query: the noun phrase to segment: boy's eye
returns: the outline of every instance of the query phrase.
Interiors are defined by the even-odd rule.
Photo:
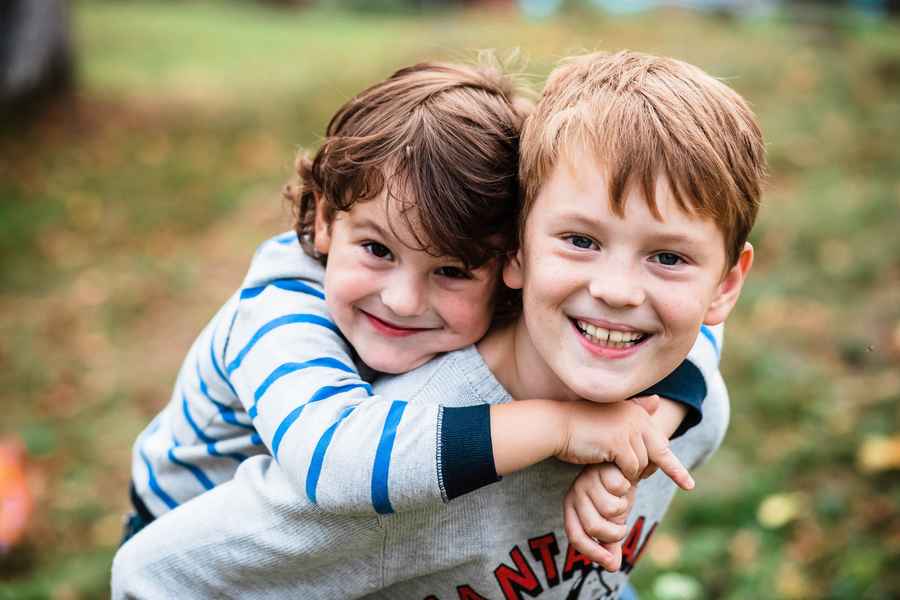
[[[437,275],[453,279],[471,279],[471,274],[463,269],[458,267],[450,266],[443,266],[445,267],[440,267],[435,271]]]
[[[683,262],[684,262],[682,258],[676,254],[669,252],[663,252],[653,255],[657,262],[664,266],[675,266]]]
[[[566,238],[570,243],[578,248],[583,249],[590,249],[596,245],[594,241],[590,238],[585,236],[579,235],[571,235]]]
[[[385,246],[377,242],[370,242],[372,241],[361,244],[366,251],[376,257],[384,259],[390,258],[392,252]]]

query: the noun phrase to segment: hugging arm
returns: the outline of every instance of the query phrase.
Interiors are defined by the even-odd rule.
[[[297,496],[316,504],[320,509],[337,513],[382,514],[405,508],[444,503],[463,492],[496,480],[488,438],[475,447],[466,433],[489,430],[488,407],[448,408],[378,396],[359,374],[352,350],[330,319],[322,290],[323,267],[303,254],[293,234],[271,239],[259,248],[244,285],[223,307],[197,339],[184,361],[170,404],[134,444],[133,476],[136,492],[156,517],[232,478],[238,466],[254,454],[270,453],[283,469]],[[479,471],[468,468],[471,463],[485,465]]]
[[[224,370],[263,441],[299,494],[326,511],[384,515],[398,510],[447,501],[469,489],[496,481],[488,439],[480,445],[471,443],[471,433],[488,430],[488,407],[454,408],[414,403],[377,395],[356,369],[351,349],[329,316],[321,287],[297,280],[280,280],[244,290],[227,335],[228,343],[223,355]],[[469,465],[474,462],[486,466],[474,474]],[[391,477],[391,473],[403,473],[404,477]]]
[[[605,463],[586,466],[572,484],[564,500],[564,520],[568,538],[578,550],[610,572],[618,570],[622,560],[622,541],[626,532],[624,527],[635,498],[638,479],[629,481],[615,464]],[[653,408],[651,419],[659,432],[667,437],[684,432],[697,421],[697,409],[693,404],[661,399],[659,405]],[[722,338],[722,328],[718,327],[702,333],[691,352],[700,362],[702,369],[691,365],[699,374],[711,370],[710,383],[720,378],[712,379],[717,370]],[[676,397],[685,398],[685,392],[669,382],[662,382],[657,387],[658,391],[673,390]],[[640,479],[647,479],[655,470],[655,465],[651,464],[640,475]],[[704,400],[708,392],[705,384],[703,390]]]
[[[552,456],[576,464],[615,462],[628,478],[636,480],[650,463],[660,468],[681,487],[689,490],[693,484],[688,473],[670,450],[667,441],[670,437],[680,435],[701,421],[702,404],[707,392],[707,382],[718,375],[719,349],[721,345],[721,328],[703,328],[687,359],[670,375],[640,395],[657,395],[662,398],[659,408],[648,411],[635,402],[598,404],[587,401],[563,402],[548,400],[529,400],[491,407],[491,424],[494,456],[497,472],[503,475],[522,469]]]

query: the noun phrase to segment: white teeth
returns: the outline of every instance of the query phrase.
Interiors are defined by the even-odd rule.
[[[583,321],[578,320],[576,323],[581,332],[594,343],[605,345],[612,348],[624,348],[629,347],[639,340],[643,338],[644,334],[636,331],[626,332],[615,330],[608,330]]]

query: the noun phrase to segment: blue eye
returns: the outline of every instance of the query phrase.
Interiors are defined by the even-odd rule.
[[[666,266],[675,266],[685,261],[682,258],[676,254],[669,252],[661,252],[654,256],[659,264]]]
[[[471,279],[472,275],[468,272],[458,267],[452,266],[444,266],[446,267],[441,267],[436,270],[436,274],[452,279]]]
[[[361,245],[368,253],[378,258],[385,259],[389,259],[391,256],[391,251],[385,246],[377,242],[373,242],[365,242]]]
[[[579,235],[571,235],[566,238],[570,243],[578,248],[583,249],[589,249],[595,246],[594,241],[590,238],[585,236]]]

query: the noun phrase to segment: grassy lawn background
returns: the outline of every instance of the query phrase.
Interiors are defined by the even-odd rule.
[[[899,27],[842,18],[834,29],[776,19],[740,22],[668,11],[615,19],[577,10],[548,21],[528,22],[503,11],[386,16],[266,9],[250,3],[78,2],[73,9],[80,82],[76,102],[58,107],[32,129],[0,133],[0,400],[5,408],[0,435],[18,434],[26,442],[37,509],[26,543],[0,560],[0,598],[103,598],[126,499],[131,442],[166,400],[180,361],[199,329],[240,282],[255,245],[290,222],[279,195],[297,146],[314,146],[330,115],[350,95],[402,66],[425,58],[470,58],[478,48],[521,49],[536,88],[558,58],[586,49],[626,47],[683,58],[725,79],[752,102],[766,133],[772,176],[759,224],[752,238],[759,259],[729,329],[722,367],[732,395],[732,423],[725,446],[697,475],[699,490],[679,498],[633,575],[643,598],[892,598],[900,596],[900,452],[883,443],[900,437],[900,33]],[[697,585],[701,595],[678,596]]]

